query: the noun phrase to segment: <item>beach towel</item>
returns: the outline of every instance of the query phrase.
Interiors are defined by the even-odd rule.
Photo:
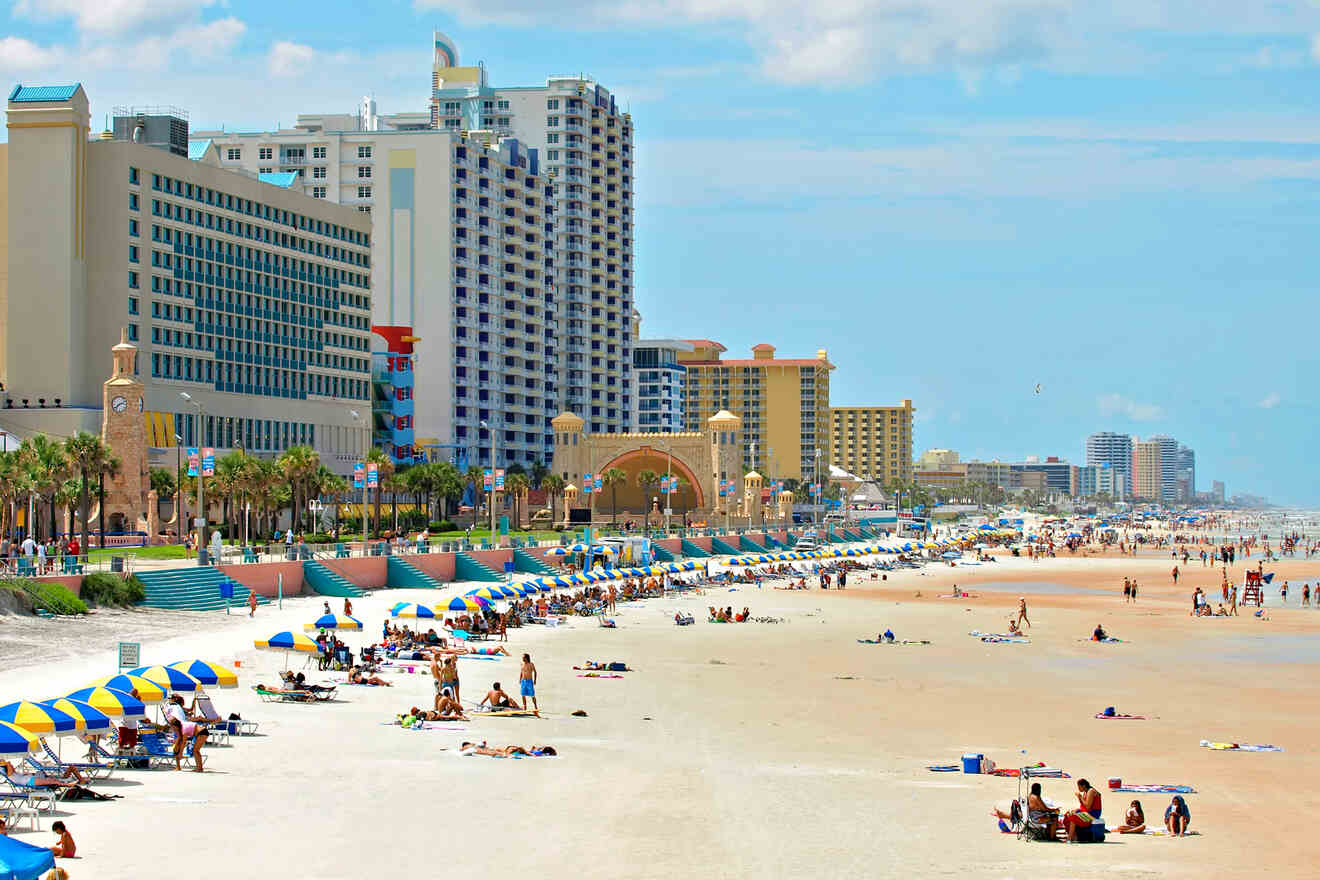
[[[1096,639],[1092,638],[1084,639],[1076,639],[1080,642],[1097,643],[1124,643],[1124,640],[1113,637],[1107,637],[1103,639]]]
[[[948,772],[960,772],[961,768],[960,765],[928,765],[926,769],[931,772],[939,772],[943,773]]]
[[[593,672],[588,672],[586,673],[579,673],[576,677],[587,678],[597,678],[620,679],[626,678],[620,674]]]
[[[501,655],[494,655],[472,654],[460,654],[456,655],[458,659],[498,660],[501,659]]]
[[[1171,836],[1166,828],[1157,828],[1147,827],[1142,833],[1146,835],[1157,836]],[[1199,836],[1199,831],[1191,830],[1184,832],[1182,836]]]
[[[1110,791],[1126,793],[1146,793],[1193,794],[1197,793],[1193,787],[1185,785],[1125,785]]]
[[[979,639],[983,642],[988,643],[1003,643],[1030,644],[1030,638],[1006,634],[986,633],[978,631],[974,631],[968,634]]]
[[[1242,744],[1226,742],[1214,742],[1202,740],[1199,745],[1214,750],[1228,750],[1252,752],[1283,752],[1284,748],[1269,744]]]
[[[1147,720],[1147,716],[1127,714],[1107,714],[1102,712],[1095,715],[1096,719],[1121,720]]]
[[[896,640],[892,641],[865,639],[857,639],[858,644],[881,645],[931,645],[931,640]]]

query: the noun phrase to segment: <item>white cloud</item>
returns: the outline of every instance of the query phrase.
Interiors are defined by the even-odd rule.
[[[1281,403],[1282,397],[1277,390],[1269,393],[1258,403],[1258,407],[1264,409],[1272,409],[1277,407]]]
[[[21,37],[8,36],[0,39],[0,73],[19,76],[50,69],[62,63],[66,56],[64,51],[57,47],[43,47]]]
[[[1073,70],[1146,66],[1155,53],[1134,36],[1159,35],[1190,37],[1213,33],[1279,40],[1292,38],[1301,46],[1320,28],[1320,5],[1247,3],[1224,0],[1116,0],[1103,4],[1074,0],[834,0],[809,4],[796,0],[622,0],[416,0],[417,7],[447,10],[469,23],[526,26],[574,24],[581,29],[727,25],[740,30],[761,58],[765,74],[774,79],[832,84],[853,83],[898,70],[950,70],[958,72],[966,87],[976,86],[975,70],[1034,65]],[[1218,57],[1223,51],[1180,39],[1171,51]],[[1277,59],[1245,56],[1240,64],[1272,63]]]
[[[1097,398],[1097,406],[1102,416],[1122,415],[1134,421],[1154,421],[1163,418],[1164,412],[1162,408],[1156,404],[1139,402],[1127,398],[1114,392],[1101,395]]]
[[[273,45],[268,54],[268,69],[272,75],[281,76],[287,76],[307,69],[310,64],[316,59],[317,51],[310,46],[289,41],[280,41]]]
[[[152,32],[172,31],[199,20],[203,10],[216,4],[218,0],[18,0],[14,7],[14,15],[39,20],[71,18],[78,29],[86,34],[108,36]]]

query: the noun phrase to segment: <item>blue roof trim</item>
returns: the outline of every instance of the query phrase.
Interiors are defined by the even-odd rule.
[[[292,186],[297,180],[299,176],[299,172],[272,172],[268,173],[261,173],[257,176],[260,182],[271,184],[286,189]]]
[[[202,140],[189,141],[188,150],[188,158],[195,161],[200,160],[210,148],[213,142],[210,138]]]
[[[69,85],[39,86],[25,86],[17,83],[9,95],[9,101],[13,103],[26,103],[57,102],[70,100],[81,86],[80,82]]]

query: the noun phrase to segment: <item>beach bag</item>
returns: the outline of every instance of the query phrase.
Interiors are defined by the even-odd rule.
[[[622,662],[610,662],[607,667],[607,671],[619,671],[617,672],[627,671],[628,668],[626,663]]]
[[[69,801],[85,800],[106,801],[123,797],[119,795],[107,795],[100,793],[79,785],[74,785],[67,789],[62,800]]]
[[[1112,717],[1116,715],[1116,711],[1115,707],[1112,706],[1105,708],[1102,714],[1108,717]]]

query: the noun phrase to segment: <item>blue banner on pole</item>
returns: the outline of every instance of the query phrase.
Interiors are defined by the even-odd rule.
[[[363,463],[356,463],[353,468],[353,488],[358,489],[364,488],[365,470]]]

